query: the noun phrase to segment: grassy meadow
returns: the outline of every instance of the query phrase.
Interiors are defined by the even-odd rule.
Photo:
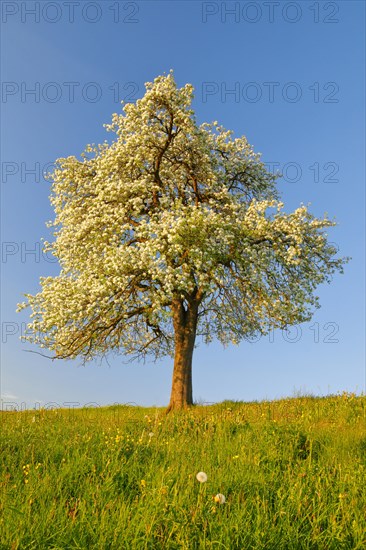
[[[345,393],[325,398],[300,397],[268,402],[239,403],[229,402],[208,406],[196,406],[187,412],[166,414],[164,409],[119,406],[73,410],[61,409],[1,413],[0,506],[0,550],[131,549],[216,549],[237,550],[366,549],[366,397]],[[207,473],[207,482],[199,482],[196,477],[198,471]]]

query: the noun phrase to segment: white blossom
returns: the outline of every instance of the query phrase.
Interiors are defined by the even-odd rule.
[[[245,137],[236,138],[216,122],[198,125],[190,108],[194,89],[189,84],[178,89],[171,73],[146,84],[145,97],[123,106],[123,113],[113,115],[107,130],[115,133],[115,141],[88,145],[79,161],[74,155],[58,159],[56,168],[50,177],[52,181],[51,201],[56,217],[49,225],[53,230],[53,241],[44,243],[45,250],[59,260],[60,275],[40,278],[41,291],[35,295],[26,294],[19,310],[28,306],[32,309],[26,339],[50,350],[59,358],[82,357],[86,360],[112,351],[141,356],[148,354],[158,357],[174,353],[174,340],[172,304],[179,299],[185,308],[194,300],[199,304],[197,332],[208,343],[214,336],[224,344],[241,341],[258,333],[265,333],[272,327],[283,327],[308,320],[317,302],[314,292],[317,285],[328,280],[333,272],[342,269],[343,259],[333,259],[336,249],[328,243],[323,229],[336,225],[327,219],[315,219],[303,205],[290,214],[285,213],[275,188],[275,176],[269,173]]]

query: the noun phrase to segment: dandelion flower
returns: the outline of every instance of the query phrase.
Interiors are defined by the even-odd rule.
[[[215,502],[219,503],[220,504],[224,504],[226,500],[226,498],[223,494],[219,493],[214,497]]]
[[[155,435],[153,434],[155,433],[151,432],[148,434],[149,438],[151,438]]]
[[[197,480],[201,483],[207,482],[207,480],[208,478],[206,473],[204,472],[198,472],[196,476]]]

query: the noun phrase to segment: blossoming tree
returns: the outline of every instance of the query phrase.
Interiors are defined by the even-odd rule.
[[[268,172],[244,136],[237,138],[216,123],[198,125],[190,108],[194,89],[188,84],[178,89],[172,73],[146,84],[146,93],[142,99],[125,105],[123,114],[115,114],[107,129],[117,134],[113,143],[88,146],[79,161],[75,156],[58,159],[56,168],[51,175],[53,193],[50,199],[55,210],[54,241],[45,243],[45,249],[59,259],[61,270],[58,276],[41,278],[41,291],[35,295],[25,294],[27,300],[18,309],[30,306],[32,313],[26,336],[28,340],[50,350],[55,358],[64,359],[82,357],[85,361],[114,351],[141,358],[149,354],[156,359],[167,354],[174,356],[173,380],[169,409],[180,409],[192,404],[192,358],[197,335],[209,343],[214,337],[225,344],[267,333],[270,328],[283,327],[308,320],[319,301],[313,292],[318,284],[328,280],[335,270],[341,271],[345,259],[335,259],[336,250],[328,241],[324,229],[335,224],[326,218],[317,220],[302,206],[289,214],[285,213],[276,191],[275,176]]]

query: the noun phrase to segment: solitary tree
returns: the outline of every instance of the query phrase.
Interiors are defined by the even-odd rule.
[[[59,159],[51,178],[53,183],[51,201],[55,209],[54,242],[45,242],[45,249],[58,258],[61,268],[59,276],[41,278],[41,291],[35,295],[25,294],[27,300],[18,308],[31,307],[33,320],[28,326],[26,339],[52,351],[52,357],[64,359],[82,357],[84,361],[114,351],[141,358],[149,354],[156,359],[167,354],[174,356],[173,380],[169,409],[180,409],[192,404],[192,357],[197,335],[207,343],[215,337],[224,344],[267,333],[270,328],[284,327],[309,320],[319,300],[314,294],[316,286],[331,279],[333,271],[341,271],[345,259],[335,259],[336,248],[328,243],[324,229],[335,224],[327,219],[316,219],[302,206],[289,214],[285,213],[276,191],[275,176],[268,172],[245,138],[235,138],[216,122],[198,125],[190,107],[194,90],[190,84],[178,89],[171,73],[146,84],[146,93],[142,99],[124,106],[124,114],[115,114],[107,129],[116,133],[114,142],[87,146],[79,161],[75,156]]]

